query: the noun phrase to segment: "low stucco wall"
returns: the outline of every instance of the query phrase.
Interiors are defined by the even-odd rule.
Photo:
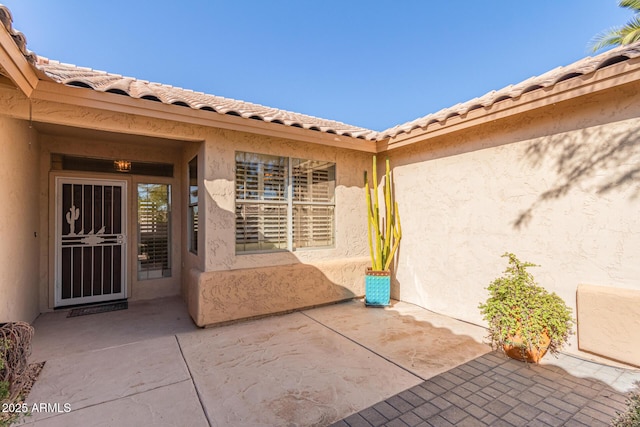
[[[340,260],[310,264],[297,264],[236,270],[205,272],[191,271],[187,300],[190,314],[197,325],[202,326],[265,315],[285,312],[364,296],[364,272],[370,261],[367,257],[358,259]]]
[[[640,318],[638,314],[640,305],[640,290],[633,290],[611,287],[587,285],[579,285],[577,293],[578,342],[580,350],[598,354],[623,362],[640,367]]]
[[[0,160],[0,233],[3,242],[0,247],[0,322],[15,321],[33,321],[39,313],[38,306],[38,269],[40,234],[38,226],[39,211],[38,206],[38,143],[36,131],[29,129],[28,122],[0,117],[1,154]]]

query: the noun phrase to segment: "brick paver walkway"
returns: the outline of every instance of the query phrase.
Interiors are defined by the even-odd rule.
[[[591,427],[608,426],[617,413],[625,408],[626,394],[613,386],[622,384],[628,388],[638,376],[637,372],[626,376],[623,370],[599,365],[565,356],[564,364],[575,364],[568,371],[580,371],[580,362],[592,365],[582,371],[584,375],[572,374],[562,367],[547,364],[529,365],[509,359],[496,352],[490,353],[435,377],[335,423],[333,427],[387,426],[391,427],[421,426],[587,426]]]

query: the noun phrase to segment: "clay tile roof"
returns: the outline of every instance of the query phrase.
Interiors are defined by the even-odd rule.
[[[27,60],[32,64],[34,64],[36,60],[36,56],[33,52],[29,51],[26,47],[26,38],[23,33],[14,29],[12,24],[13,20],[10,10],[4,5],[0,4],[0,21],[4,26],[13,39],[15,43],[18,47]]]
[[[396,126],[378,133],[377,138],[379,140],[388,138],[420,128],[424,128],[433,123],[443,123],[449,118],[456,116],[462,116],[477,108],[488,108],[497,103],[509,99],[515,99],[526,93],[536,90],[551,87],[563,81],[592,73],[600,69],[613,64],[640,56],[640,42],[631,45],[618,47],[593,57],[586,57],[565,67],[558,67],[539,76],[532,77],[515,85],[510,85],[502,89],[490,92],[478,98],[462,103]]]
[[[13,29],[11,12],[5,6],[0,4],[0,21],[5,27],[22,53],[28,61],[53,81],[61,84],[87,88],[97,91],[114,93],[131,97],[223,114],[235,115],[246,119],[263,121],[288,126],[374,141],[379,141],[418,129],[424,129],[432,123],[445,123],[450,117],[463,116],[476,109],[490,107],[497,103],[511,99],[516,100],[521,96],[529,92],[552,87],[561,82],[592,73],[602,68],[640,56],[640,42],[610,50],[594,57],[587,57],[564,67],[558,67],[539,76],[535,76],[521,82],[439,111],[379,132],[338,122],[241,101],[184,89],[62,63],[37,56],[26,48],[26,40],[23,34]]]
[[[107,92],[174,105],[215,112],[221,114],[226,114],[289,126],[295,126],[322,132],[374,140],[376,135],[375,131],[338,122],[264,106],[239,100],[231,99],[166,85],[139,80],[132,78],[58,62],[38,56],[35,66],[48,77],[55,82],[67,85],[88,88],[102,92]]]
[[[322,132],[370,140],[375,140],[376,132],[365,128],[349,125],[341,122],[329,120],[241,101],[146,81],[64,63],[37,56],[26,48],[26,39],[22,33],[13,29],[13,19],[8,8],[0,3],[0,21],[7,30],[20,50],[28,61],[54,82],[72,86],[92,89],[96,91],[113,93],[162,103],[225,114],[234,115],[239,117],[314,130]]]

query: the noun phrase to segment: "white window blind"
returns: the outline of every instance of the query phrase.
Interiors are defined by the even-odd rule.
[[[271,156],[240,152],[236,154],[236,248],[238,252],[281,250],[290,250],[306,247],[321,247],[332,246],[334,242],[334,222],[335,164],[327,162]]]
[[[196,155],[188,164],[189,176],[189,185],[188,189],[189,193],[188,216],[188,226],[189,230],[188,241],[188,246],[191,253],[198,254],[198,241],[199,219],[198,190],[198,168],[197,170],[198,159]]]
[[[171,195],[171,186],[166,184],[138,184],[138,280],[144,280],[171,276],[170,237]]]
[[[334,228],[335,165],[331,163],[310,160],[292,159],[293,201],[293,244],[295,248],[329,246],[333,244]]]

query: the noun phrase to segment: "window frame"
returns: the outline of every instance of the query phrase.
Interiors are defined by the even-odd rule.
[[[161,182],[153,180],[142,180],[134,183],[136,190],[136,195],[137,217],[136,221],[137,235],[137,241],[138,247],[136,257],[136,273],[137,281],[144,281],[168,278],[173,277],[172,237],[173,221],[172,217],[173,189],[171,183]],[[142,227],[144,225],[140,221],[141,209],[140,186],[162,186],[166,187],[166,251],[166,261],[167,267],[162,269],[162,276],[158,277],[153,277],[149,276],[151,269],[147,268],[142,269],[141,260],[142,234]]]
[[[187,167],[187,236],[188,252],[198,255],[199,226],[200,222],[199,213],[199,185],[198,162],[198,155],[196,155],[188,162]],[[195,185],[192,185],[192,179],[195,179]]]
[[[336,217],[335,213],[336,203],[336,189],[337,167],[335,162],[323,161],[284,156],[277,156],[259,153],[242,151],[235,151],[235,174],[234,181],[236,222],[235,227],[235,253],[238,255],[306,250],[318,250],[335,248],[336,236]],[[238,243],[238,228],[239,208],[243,205],[255,205],[259,207],[274,206],[286,206],[286,219],[284,225],[286,238],[284,247],[242,250],[241,245],[250,245],[250,243]],[[294,231],[294,214],[296,206],[321,207],[328,207],[331,212],[331,218],[327,220],[330,230],[330,243],[326,245],[304,246],[296,246]],[[295,200],[293,165],[295,161],[306,162],[319,162],[327,164],[328,176],[332,178],[327,180],[330,188],[327,201]],[[264,159],[281,159],[284,164],[284,183],[283,200],[264,199],[265,190],[259,186],[264,182]],[[259,196],[253,199],[241,198],[238,192],[240,185],[238,181],[239,156],[255,156],[259,159],[257,180],[259,185],[255,191]],[[247,192],[246,178],[243,186],[245,195]],[[274,245],[282,245],[283,241],[277,240]],[[261,244],[257,241],[256,245]]]

